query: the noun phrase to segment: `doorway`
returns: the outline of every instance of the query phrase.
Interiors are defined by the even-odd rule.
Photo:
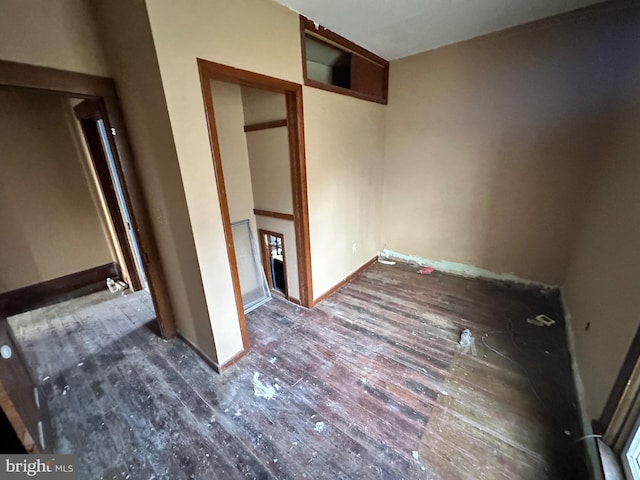
[[[94,146],[91,153],[102,151],[102,162],[95,162],[96,176],[101,179],[102,194],[115,213],[109,215],[117,234],[119,247],[124,258],[120,266],[133,290],[147,288],[151,297],[160,334],[164,338],[175,337],[176,329],[172,310],[169,300],[168,289],[160,262],[160,258],[131,152],[128,138],[113,81],[108,78],[0,60],[0,88],[10,91],[27,92],[87,102],[80,113],[85,133],[92,132]],[[111,171],[116,174],[118,184],[113,183]],[[98,171],[98,164],[102,165],[102,175]],[[109,182],[111,187],[102,187]],[[91,142],[86,134],[87,144]]]
[[[242,301],[240,281],[231,225],[234,220],[231,215],[229,197],[234,195],[234,191],[226,185],[223,164],[225,158],[222,153],[220,132],[216,117],[216,106],[219,110],[220,96],[216,102],[216,94],[212,92],[212,83],[221,83],[232,84],[243,89],[277,93],[283,97],[285,118],[271,119],[243,126],[245,133],[268,129],[283,129],[286,133],[285,145],[288,161],[287,174],[292,212],[287,212],[262,209],[255,205],[251,214],[263,218],[275,219],[288,222],[291,226],[292,244],[291,251],[296,253],[296,267],[297,278],[295,284],[299,293],[299,298],[289,296],[289,300],[310,308],[313,302],[311,276],[309,229],[302,107],[302,85],[199,59],[198,64],[208,126],[215,174],[229,261],[245,351],[249,348]],[[287,295],[291,293],[293,282],[290,275],[286,288]],[[262,176],[262,182],[269,180]]]
[[[259,234],[261,242],[261,254],[262,262],[270,289],[283,295],[288,298],[287,279],[287,271],[284,236],[280,233],[267,231],[260,229]]]
[[[118,241],[118,246],[124,262],[122,267],[123,275],[134,291],[144,289],[149,291],[147,279],[144,269],[139,243],[134,230],[130,210],[127,204],[121,173],[118,164],[112,138],[115,132],[107,130],[105,119],[106,115],[99,102],[92,100],[84,100],[74,107],[74,112],[82,130],[92,162],[108,211],[109,216]]]

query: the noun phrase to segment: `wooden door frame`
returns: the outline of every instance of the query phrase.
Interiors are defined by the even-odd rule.
[[[216,80],[284,94],[286,99],[287,121],[288,130],[295,237],[297,249],[300,298],[301,305],[311,308],[313,304],[307,189],[304,139],[302,86],[296,83],[224,65],[198,58],[197,61],[206,116],[224,232],[227,246],[227,253],[231,271],[237,309],[245,351],[249,348],[242,302],[240,285],[234,247],[218,137],[210,81]]]
[[[266,235],[273,236],[280,238],[282,242],[282,248],[283,266],[285,278],[285,290],[284,295],[289,301],[289,281],[286,268],[287,265],[286,258],[285,235],[281,233],[263,229],[258,229],[258,234],[260,242],[260,250],[263,267],[265,270],[265,275],[268,271],[270,275],[266,275],[268,284],[270,289],[274,289],[273,280],[271,276],[273,273],[271,265],[271,250],[265,245],[264,240]]]
[[[117,134],[111,138],[116,165],[121,173],[121,181],[126,203],[129,207],[132,224],[136,235],[156,315],[156,318],[162,338],[170,338],[176,335],[175,322],[168,289],[150,219],[130,145],[114,82],[111,78],[79,73],[0,60],[0,87],[12,90],[21,90],[26,89],[68,97],[97,100],[104,108],[105,116],[104,120],[107,131],[115,130]]]
[[[104,108],[97,100],[85,100],[74,107],[75,115],[80,124],[84,137],[106,206],[110,221],[118,241],[119,246],[124,262],[121,267],[123,272],[134,291],[140,290],[142,285],[137,267],[134,258],[134,253],[130,245],[127,230],[112,179],[107,157],[100,136],[97,121],[105,118]],[[110,150],[114,150],[110,140]],[[122,178],[122,173],[118,171],[118,176]]]

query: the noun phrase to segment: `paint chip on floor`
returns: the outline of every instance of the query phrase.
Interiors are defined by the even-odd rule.
[[[314,428],[315,431],[321,433],[325,431],[325,423],[321,421],[317,422],[316,421]]]
[[[268,400],[272,398],[275,394],[275,390],[273,386],[262,383],[259,378],[260,374],[258,372],[254,372],[253,379],[254,391],[254,395],[258,397],[264,398]]]
[[[415,461],[419,461],[420,460],[420,456],[418,452],[419,451],[414,451],[413,450],[412,455]]]

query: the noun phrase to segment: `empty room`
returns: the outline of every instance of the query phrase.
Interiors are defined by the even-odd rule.
[[[0,380],[0,478],[165,479],[640,479],[640,135],[640,3],[630,0],[323,1],[289,0],[0,0]]]

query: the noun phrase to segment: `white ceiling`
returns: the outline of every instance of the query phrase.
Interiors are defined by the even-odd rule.
[[[562,13],[602,1],[598,0],[275,0],[279,3],[303,15],[388,60],[400,58],[538,19]]]

